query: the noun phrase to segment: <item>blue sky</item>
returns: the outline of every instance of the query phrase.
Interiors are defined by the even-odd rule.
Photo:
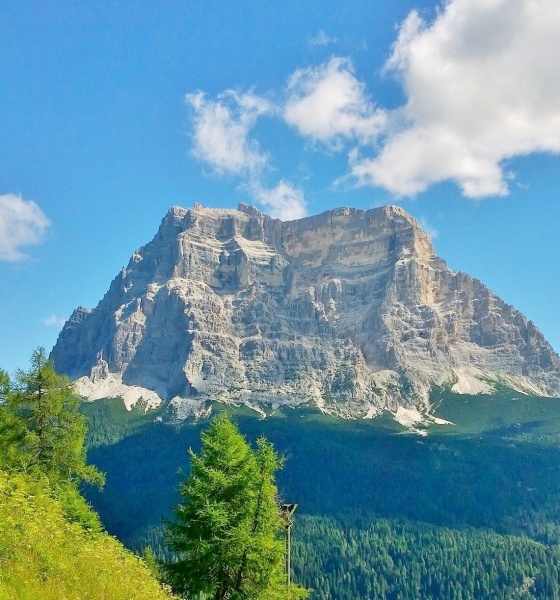
[[[434,235],[435,248],[451,268],[472,274],[535,322],[558,352],[560,348],[560,212],[559,208],[560,176],[560,6],[556,0],[452,0],[448,2],[388,0],[299,2],[206,0],[113,2],[0,0],[0,136],[0,366],[9,371],[25,366],[36,345],[52,348],[62,324],[76,306],[95,306],[134,250],[151,239],[171,205],[234,207],[242,200],[281,218],[292,218],[340,206],[373,207],[390,203],[402,205]]]

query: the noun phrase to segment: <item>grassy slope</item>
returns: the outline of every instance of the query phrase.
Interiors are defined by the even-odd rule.
[[[491,395],[458,395],[443,389],[435,390],[431,399],[437,416],[453,422],[454,426],[443,427],[442,431],[456,435],[472,435],[481,434],[499,436],[506,438],[544,443],[557,443],[560,439],[560,398],[546,398],[524,394],[505,388],[500,388]]]
[[[171,596],[163,591],[143,562],[128,551],[115,539],[104,533],[97,533],[85,530],[81,525],[69,522],[65,517],[58,502],[51,497],[43,484],[31,481],[22,475],[10,475],[0,470],[0,598],[8,600],[169,600]]]

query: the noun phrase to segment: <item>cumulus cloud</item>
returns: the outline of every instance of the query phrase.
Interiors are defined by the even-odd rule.
[[[376,108],[368,97],[363,83],[356,78],[352,64],[347,58],[333,57],[326,63],[315,68],[298,69],[288,80],[288,98],[284,111],[285,121],[298,130],[300,134],[330,145],[339,147],[344,139],[352,139],[362,143],[373,142],[386,124],[386,112]]]
[[[322,28],[317,34],[309,39],[309,44],[313,46],[325,46],[337,43],[339,39],[328,36]]]
[[[265,188],[256,182],[250,186],[250,190],[253,196],[267,211],[270,216],[286,221],[298,219],[307,215],[306,204],[303,191],[281,180],[275,188]]]
[[[507,171],[509,159],[537,152],[560,153],[560,3],[556,0],[444,0],[433,22],[428,23],[414,10],[403,22],[382,73],[394,77],[402,87],[407,102],[401,107],[387,111],[375,105],[348,58],[337,56],[318,66],[299,69],[288,79],[283,102],[275,105],[253,94],[227,91],[210,100],[201,91],[185,96],[193,111],[193,153],[217,172],[239,175],[260,204],[273,197],[279,205],[300,206],[302,192],[282,181],[272,190],[261,185],[270,158],[250,135],[257,120],[265,114],[280,118],[305,138],[331,151],[348,151],[349,173],[336,181],[351,179],[361,185],[381,186],[400,196],[414,195],[441,181],[454,181],[468,198],[505,195],[514,174]],[[322,29],[309,43],[323,45],[334,42]]]
[[[0,195],[0,260],[9,261],[18,261],[27,257],[20,248],[42,242],[45,233],[50,223],[48,219],[36,203],[32,201],[27,201],[13,194]]]
[[[351,174],[361,183],[382,186],[399,195],[412,195],[425,190],[432,184],[446,180],[456,181],[465,196],[474,198],[508,194],[508,174],[504,169],[504,162],[513,157],[536,152],[560,152],[560,16],[560,5],[557,0],[450,0],[430,26],[413,10],[404,22],[385,67],[385,72],[394,74],[402,84],[407,97],[407,104],[392,115],[392,122],[399,125],[388,131],[384,145],[377,156],[362,158],[355,149],[350,155]]]
[[[249,191],[254,200],[264,208],[272,217],[288,220],[299,218],[306,215],[306,205],[303,191],[281,180],[273,189],[262,184],[269,157],[261,150],[257,141],[249,138],[251,130],[261,116],[274,114],[277,110],[268,100],[250,93],[239,93],[232,90],[228,90],[218,95],[215,100],[209,99],[200,91],[184,96],[193,111],[193,155],[210,165],[216,173],[235,175],[240,178],[242,187]]]
[[[249,138],[249,133],[259,117],[272,111],[272,106],[267,100],[250,93],[240,94],[232,90],[227,90],[218,96],[215,100],[207,99],[204,93],[200,91],[188,94],[184,98],[193,111],[193,154],[201,160],[206,162],[218,173],[238,174],[259,171],[265,164],[268,158],[260,149],[258,142]]]
[[[65,324],[66,320],[67,319],[61,318],[59,317],[54,314],[52,314],[52,315],[48,317],[43,319],[43,324],[46,326],[52,326],[61,327]]]

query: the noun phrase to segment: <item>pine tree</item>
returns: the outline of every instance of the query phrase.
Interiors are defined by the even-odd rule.
[[[55,372],[53,363],[48,358],[43,348],[39,348],[32,353],[30,370],[26,371],[19,370],[16,374],[15,383],[11,383],[6,373],[0,371],[0,400],[1,404],[0,425],[0,457],[5,466],[28,472],[47,475],[53,482],[77,483],[81,481],[102,485],[105,478],[94,467],[86,464],[86,451],[85,447],[86,423],[85,417],[79,412],[79,399],[73,392],[73,388],[67,377],[59,375]]]
[[[187,598],[206,598],[214,600],[269,600],[307,597],[307,592],[295,584],[287,591],[284,569],[281,513],[276,500],[275,473],[281,466],[281,461],[271,445],[264,439],[258,439],[257,450],[253,451],[227,416],[219,416],[202,436],[202,449],[198,455],[191,451],[191,472],[180,490],[182,500],[175,510],[175,522],[167,524],[168,544],[179,556],[177,561],[163,565],[164,575],[175,591]]]

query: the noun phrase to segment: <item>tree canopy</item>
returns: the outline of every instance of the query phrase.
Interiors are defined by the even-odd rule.
[[[85,417],[79,412],[79,398],[74,394],[72,385],[67,377],[57,374],[52,361],[47,356],[43,347],[33,351],[29,371],[18,370],[13,383],[6,373],[0,370],[0,466],[17,469],[29,473],[42,473],[54,481],[78,483],[82,481],[102,485],[105,478],[96,468],[86,463],[86,450],[84,442],[87,428]]]
[[[175,521],[167,525],[168,542],[172,550],[178,554],[178,559],[164,566],[165,576],[175,591],[184,597],[220,600],[269,600],[307,597],[307,591],[294,584],[288,590],[284,566],[284,548],[280,508],[277,501],[274,477],[282,462],[270,443],[261,437],[257,442],[257,449],[253,450],[227,416],[223,415],[215,419],[208,430],[202,434],[202,448],[199,454],[189,450],[192,462],[190,474],[179,490],[182,498],[175,511]]]

